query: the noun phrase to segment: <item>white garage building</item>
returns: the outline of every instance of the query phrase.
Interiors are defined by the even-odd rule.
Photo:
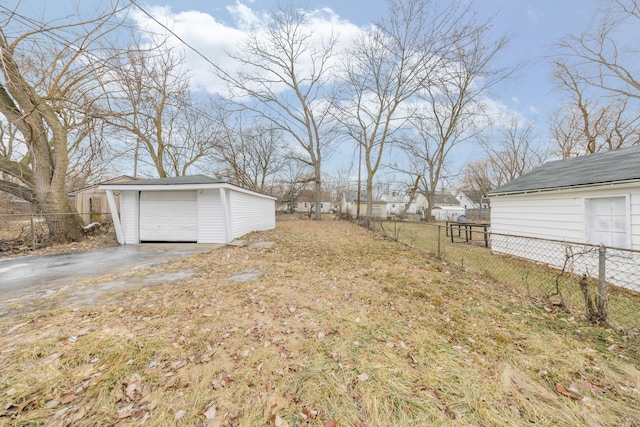
[[[202,175],[141,180],[103,185],[98,188],[105,190],[118,241],[121,244],[137,244],[145,242],[174,242],[227,243],[250,232],[275,228],[275,198]],[[114,194],[120,194],[120,215],[118,215]]]

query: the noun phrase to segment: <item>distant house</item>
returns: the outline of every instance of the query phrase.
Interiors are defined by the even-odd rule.
[[[358,213],[358,199],[357,190],[348,190],[343,194],[343,198],[341,208],[341,212],[345,214],[350,218],[355,219]],[[387,214],[387,202],[383,200],[372,200],[372,209],[371,218],[386,218]],[[365,192],[362,192],[360,196],[359,205],[359,211],[360,217],[365,217],[367,212],[367,197]]]
[[[298,212],[302,213],[306,213],[315,212],[315,190],[302,190],[299,194],[297,198],[297,208]],[[320,213],[330,213],[333,207],[331,201],[331,197],[330,192],[323,191],[321,194]]]
[[[275,198],[202,175],[169,178],[137,180],[126,182],[101,184],[100,189],[105,190],[117,237],[119,244],[137,244],[147,242],[175,242],[226,243],[253,231],[273,229],[275,225]],[[121,211],[119,214],[114,200],[116,193],[120,193]]]
[[[465,214],[465,208],[460,206],[460,201],[452,194],[443,189],[434,195],[434,201],[433,206],[431,209],[431,216],[436,221],[457,221],[459,217]]]
[[[389,215],[395,215],[403,213],[405,208],[409,202],[410,196],[401,192],[398,192],[382,196],[382,200],[386,201],[386,213]],[[415,197],[408,209],[406,214],[419,214],[423,212],[427,205],[426,197],[419,193]]]
[[[479,202],[477,202],[473,200],[463,192],[460,192],[455,196],[459,203],[459,206],[465,209],[477,209],[481,207]]]
[[[103,184],[112,184],[131,181],[137,179],[128,175],[123,175],[118,177],[111,179],[70,192],[68,195],[72,200],[78,212],[81,216],[86,224],[94,222],[100,222],[104,219],[103,215],[108,217],[109,210],[107,200],[106,192],[98,187]],[[120,203],[119,196],[115,196],[115,202],[119,212]]]
[[[640,250],[640,145],[629,148],[550,162],[488,193],[491,203],[491,232],[497,234],[523,236],[560,241],[584,243]],[[492,238],[492,249],[497,252],[508,253],[561,267],[565,257],[563,249],[541,251],[537,254],[527,252],[522,245],[514,244],[513,239]]]

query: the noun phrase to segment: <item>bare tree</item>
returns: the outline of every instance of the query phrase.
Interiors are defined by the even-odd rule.
[[[236,115],[235,120],[222,113],[220,117],[221,127],[221,135],[211,155],[214,160],[217,169],[216,176],[227,179],[231,183],[260,192],[264,192],[270,187],[270,183],[283,168],[287,160],[286,155],[288,149],[282,142],[281,131],[266,126],[258,125],[246,126],[241,114]]]
[[[494,184],[496,187],[506,183],[522,175],[543,164],[549,157],[548,148],[537,144],[537,139],[534,133],[535,122],[531,121],[522,124],[517,118],[512,118],[508,127],[500,129],[496,137],[479,136],[478,141],[488,156]]]
[[[322,180],[321,168],[325,146],[331,142],[327,135],[329,118],[326,107],[323,103],[330,76],[331,63],[336,41],[334,35],[319,41],[308,24],[308,12],[291,5],[283,7],[273,14],[268,25],[259,32],[250,34],[239,54],[229,54],[240,66],[238,74],[233,76],[219,69],[219,76],[227,82],[240,103],[270,123],[272,128],[278,129],[298,143],[304,152],[304,156],[297,156],[298,160],[314,170],[315,205],[319,206],[321,202]],[[320,211],[316,209],[315,218],[321,219]]]
[[[70,163],[70,151],[79,146],[92,131],[92,124],[100,112],[96,105],[101,96],[101,89],[95,79],[103,72],[110,58],[101,54],[100,44],[119,24],[120,10],[117,5],[103,13],[96,13],[94,19],[81,19],[79,14],[53,26],[33,20],[20,14],[18,9],[10,11],[2,5],[6,18],[0,25],[0,112],[6,120],[5,126],[14,126],[23,149],[3,153],[0,157],[0,170],[7,179],[0,179],[0,189],[33,203],[45,216],[51,238],[55,241],[73,241],[81,238],[82,220],[66,196],[65,185]]]
[[[504,37],[491,41],[489,23],[478,24],[472,19],[456,31],[455,36],[451,41],[448,49],[428,80],[417,94],[419,98],[419,107],[408,121],[413,127],[397,143],[406,153],[411,165],[412,175],[421,177],[416,181],[421,183],[420,191],[426,196],[428,202],[426,217],[430,218],[436,192],[445,173],[447,160],[453,147],[478,135],[482,128],[479,124],[485,119],[482,98],[494,85],[508,77],[514,68],[494,68],[492,63],[508,42]]]
[[[505,38],[489,42],[489,23],[477,24],[470,7],[455,1],[444,8],[430,0],[388,1],[388,15],[362,37],[348,56],[346,63],[347,89],[341,92],[346,95],[339,104],[339,119],[350,136],[361,145],[367,172],[367,216],[371,215],[374,177],[381,165],[386,146],[391,141],[400,141],[411,161],[423,159],[414,164],[414,176],[420,174],[426,195],[435,190],[446,156],[454,144],[466,138],[479,98],[488,88],[505,77],[504,70],[489,69],[489,64],[506,43]],[[416,129],[414,133],[406,132],[404,137],[394,135],[402,128]]]
[[[497,180],[493,174],[491,161],[488,157],[482,159],[473,161],[468,163],[463,170],[460,182],[460,188],[473,200],[480,200],[491,190],[496,188],[504,183]]]
[[[556,60],[553,77],[560,89],[568,94],[568,107],[557,111],[552,118],[550,127],[551,133],[557,143],[559,155],[564,158],[585,154],[590,154],[604,150],[616,149],[640,142],[640,116],[629,107],[629,97],[600,97],[595,94],[592,87],[581,78],[578,68],[568,64],[561,58]]]
[[[574,76],[577,81],[614,95],[640,99],[640,85],[636,46],[623,44],[618,38],[619,32],[628,29],[634,30],[640,22],[640,6],[637,0],[615,0],[606,2],[595,22],[583,33],[578,35],[569,35],[558,43],[561,57],[566,61],[578,66],[575,70]]]
[[[117,114],[109,114],[109,123],[122,131],[127,138],[134,137],[134,176],[137,172],[139,163],[147,159],[160,178],[185,175],[191,166],[206,155],[211,148],[215,139],[215,129],[213,121],[191,96],[189,88],[189,77],[184,65],[184,53],[178,48],[170,45],[168,35],[151,34],[148,42],[136,38],[117,62],[112,64],[112,73],[106,76],[109,82],[103,84],[111,89],[110,109]]]
[[[463,188],[475,197],[482,197],[490,190],[494,189],[526,173],[541,165],[548,159],[549,153],[547,147],[535,144],[537,140],[534,131],[535,124],[532,120],[523,124],[517,118],[512,118],[508,127],[500,129],[496,135],[487,136],[483,135],[478,135],[478,141],[488,156],[484,159],[472,162],[467,165],[463,172],[461,182]]]
[[[346,52],[344,71],[346,82],[337,100],[335,116],[350,137],[360,145],[367,173],[366,182],[367,203],[366,216],[370,218],[372,211],[374,178],[380,167],[387,143],[393,138],[393,134],[404,124],[411,113],[407,111],[407,102],[423,87],[433,69],[437,66],[458,26],[460,18],[458,7],[453,7],[451,13],[444,9],[439,9],[433,2],[420,0],[389,0],[387,16],[364,32],[351,49]]]
[[[637,0],[617,0],[605,3],[592,24],[581,34],[568,36],[557,43],[559,53],[553,59],[555,67],[553,77],[560,89],[569,95],[569,107],[555,113],[551,126],[551,132],[557,143],[560,156],[566,157],[613,149],[640,143],[640,116],[637,111],[640,100],[640,72],[635,48],[624,43],[619,37],[622,32],[634,30],[640,22],[640,9]]]

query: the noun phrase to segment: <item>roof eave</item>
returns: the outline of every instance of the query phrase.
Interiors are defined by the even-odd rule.
[[[98,189],[116,191],[157,191],[180,190],[220,189],[225,188],[232,189],[236,191],[272,199],[277,201],[277,198],[269,195],[250,190],[227,183],[223,182],[221,183],[177,184],[130,184],[126,185],[120,184],[108,184],[100,185]]]
[[[598,183],[585,184],[566,186],[553,187],[538,189],[532,189],[516,190],[501,192],[488,192],[486,197],[496,197],[508,195],[513,195],[530,194],[548,192],[565,190],[603,187],[617,185],[640,183],[640,178],[636,179],[618,181],[614,181]]]

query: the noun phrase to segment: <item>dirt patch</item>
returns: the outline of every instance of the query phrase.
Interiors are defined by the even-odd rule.
[[[131,291],[114,292],[90,305],[68,306],[63,303],[49,309],[0,318],[0,395],[6,403],[0,409],[0,422],[15,425],[90,426],[94,425],[285,426],[492,425],[636,425],[639,418],[640,375],[637,348],[606,329],[596,328],[514,293],[508,287],[462,271],[345,222],[286,221],[272,231],[246,235],[247,246],[228,246],[211,253],[190,257],[156,269],[153,274],[198,271],[196,275],[176,283],[161,283]],[[257,273],[248,281],[228,280],[236,274]],[[269,249],[260,248],[257,242],[275,242]]]

